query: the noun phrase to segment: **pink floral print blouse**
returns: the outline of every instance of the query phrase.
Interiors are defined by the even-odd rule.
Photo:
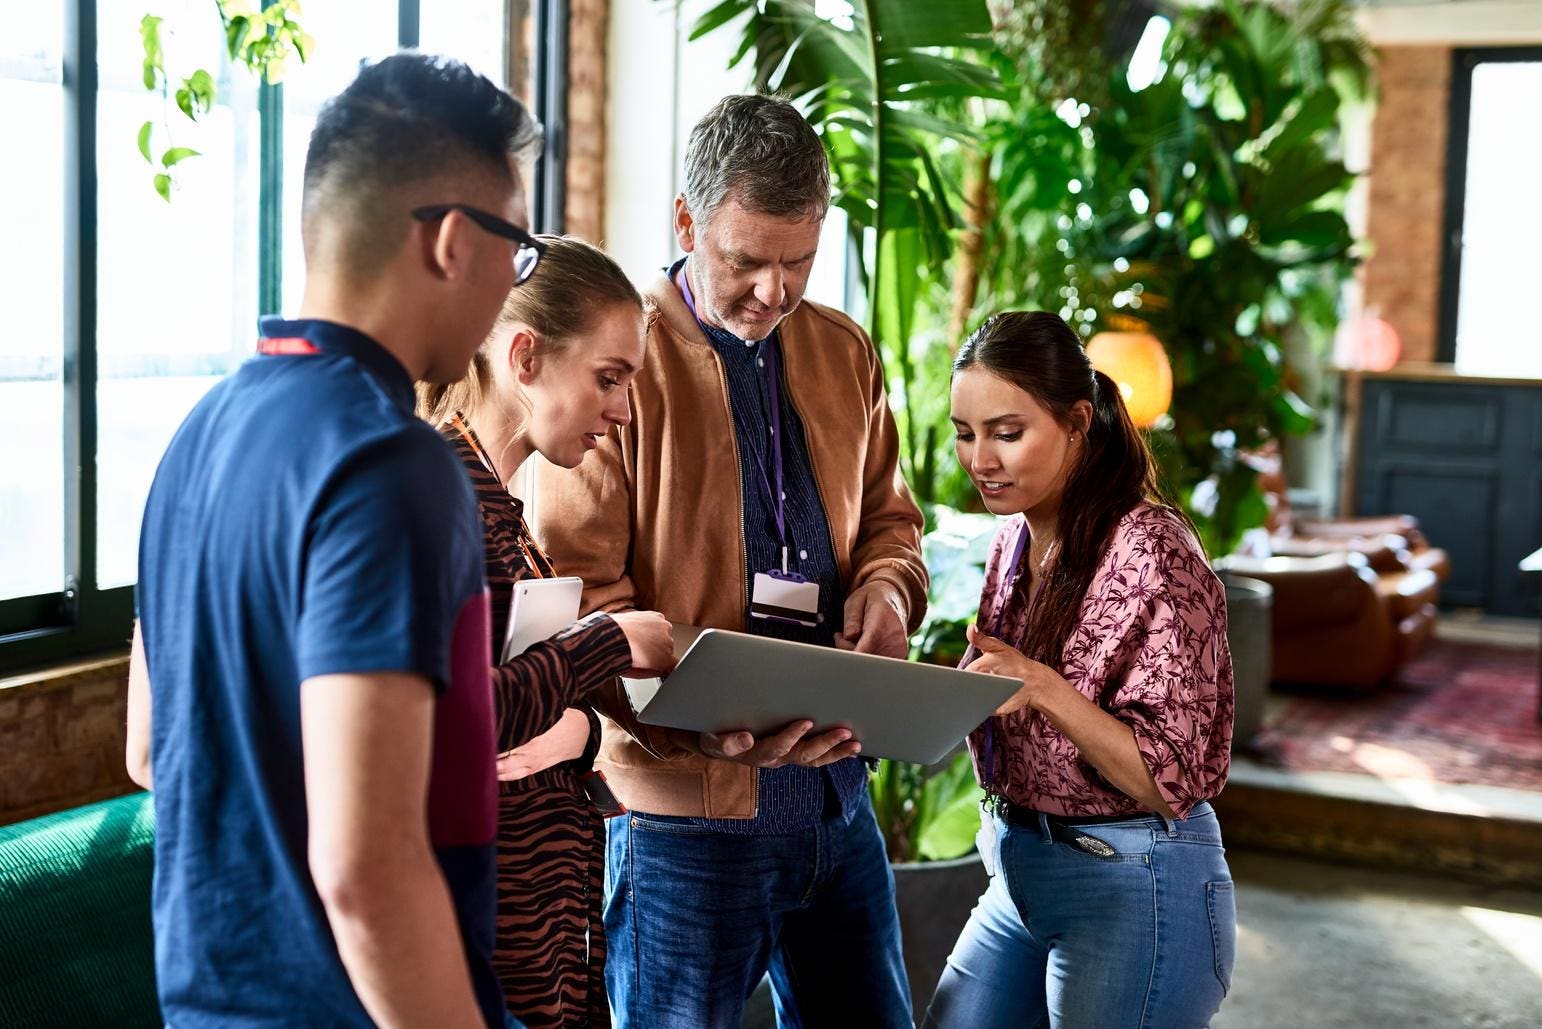
[[[1234,704],[1232,663],[1227,639],[1224,591],[1193,535],[1172,511],[1143,502],[1120,520],[1095,575],[1058,671],[1075,688],[1133,729],[1137,744],[1162,796],[1179,817],[1219,793],[1228,775]],[[1140,804],[1108,783],[1043,714],[1025,710],[994,719],[991,746],[984,747],[985,724],[971,734],[969,744],[980,779],[1013,803],[1049,814],[1094,816],[1140,813]],[[1029,612],[1024,589],[1009,598],[1014,571],[1010,565],[1019,537],[1028,531],[1026,519],[1017,515],[998,531],[989,553],[978,621],[980,628],[1021,649]],[[995,766],[988,775],[981,762],[987,748]],[[978,656],[972,647],[962,660],[965,666]]]

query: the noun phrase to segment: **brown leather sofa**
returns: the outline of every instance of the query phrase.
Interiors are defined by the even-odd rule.
[[[1422,648],[1434,631],[1439,582],[1430,568],[1377,573],[1364,554],[1342,550],[1311,557],[1251,557],[1234,554],[1217,561],[1217,567],[1235,574],[1267,581],[1274,589],[1271,681],[1366,687],[1382,683]]]
[[[1411,515],[1329,520],[1295,518],[1291,512],[1278,454],[1265,453],[1250,459],[1260,471],[1260,482],[1270,500],[1272,513],[1262,553],[1229,555],[1216,563],[1219,569],[1268,582],[1274,588],[1272,681],[1367,687],[1384,682],[1421,649],[1434,632],[1439,585],[1449,572],[1449,558],[1443,550],[1429,546]]]
[[[1443,549],[1432,547],[1420,529],[1416,518],[1410,515],[1343,517],[1333,519],[1300,517],[1292,510],[1282,459],[1273,443],[1265,450],[1246,459],[1259,473],[1259,482],[1271,510],[1267,524],[1269,553],[1280,556],[1314,557],[1345,550],[1365,555],[1374,570],[1384,573],[1405,570],[1430,570],[1441,583],[1449,577],[1449,557]]]

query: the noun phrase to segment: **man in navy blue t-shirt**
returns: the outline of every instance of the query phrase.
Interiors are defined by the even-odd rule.
[[[169,445],[150,492],[142,532],[136,637],[130,679],[128,766],[137,782],[154,787],[157,823],[154,893],[157,986],[168,1025],[507,1025],[490,958],[493,943],[496,794],[487,607],[480,523],[464,471],[434,431],[414,417],[414,380],[448,381],[462,376],[510,288],[534,270],[540,249],[528,236],[517,159],[538,144],[539,128],[517,101],[458,62],[404,53],[370,66],[320,113],[307,155],[302,226],[308,272],[299,320],[264,319],[257,355],[200,401]]]

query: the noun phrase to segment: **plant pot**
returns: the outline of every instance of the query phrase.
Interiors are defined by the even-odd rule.
[[[983,863],[976,852],[953,861],[900,863],[893,865],[897,906],[901,923],[903,958],[910,985],[915,1019],[920,1022],[959,934],[988,882]],[[768,978],[763,980],[747,1002],[742,1025],[744,1029],[772,1029],[775,1025],[774,1007]]]
[[[902,932],[904,961],[911,990],[913,1010],[918,1024],[922,1018],[955,943],[977,901],[989,882],[980,854],[973,852],[967,856],[949,861],[900,863],[893,865],[896,897]]]
[[[1228,640],[1232,656],[1235,684],[1235,706],[1233,750],[1245,750],[1260,727],[1267,699],[1272,665],[1272,621],[1273,589],[1269,584],[1258,580],[1223,572],[1219,574],[1225,587],[1228,613]]]

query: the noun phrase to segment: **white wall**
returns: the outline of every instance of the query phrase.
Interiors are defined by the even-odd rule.
[[[605,247],[634,281],[645,285],[679,255],[672,231],[673,201],[682,188],[684,151],[691,128],[722,96],[749,91],[752,77],[750,59],[731,71],[726,67],[740,40],[735,26],[717,30],[698,40],[687,42],[693,22],[708,5],[700,1],[669,4],[645,0],[618,0],[611,5],[608,50]],[[845,222],[842,212],[831,210],[806,296],[841,307],[845,290]]]
[[[673,199],[681,189],[681,163],[690,127],[722,96],[746,91],[751,77],[746,64],[731,72],[725,69],[737,42],[735,34],[722,30],[687,45],[686,38],[699,5],[622,0],[611,5],[609,40],[605,246],[634,281],[646,284],[677,255],[671,226]]]
[[[1542,41],[1542,3],[1537,0],[1468,0],[1464,2],[1413,3],[1384,0],[1376,6],[1363,8],[1356,13],[1356,18],[1371,42],[1377,46],[1402,45],[1492,46],[1534,44]]]

